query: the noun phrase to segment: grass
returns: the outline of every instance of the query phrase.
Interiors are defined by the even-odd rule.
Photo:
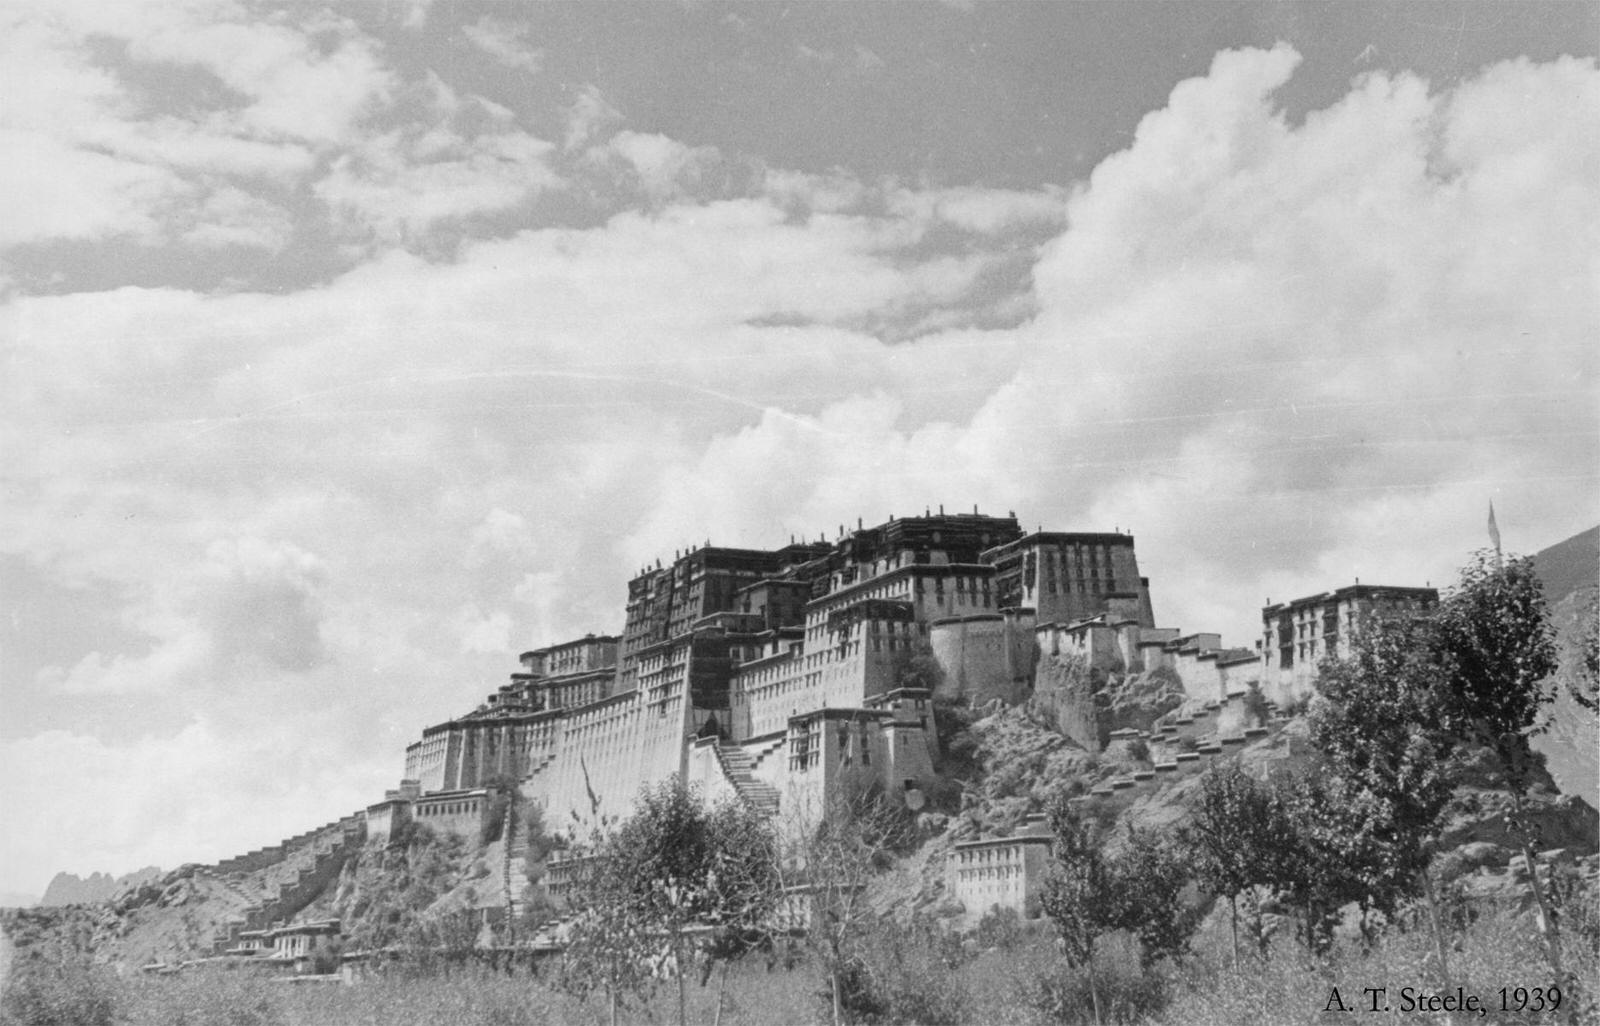
[[[43,975],[34,977],[44,998],[19,1008],[10,996],[0,1011],[0,1024],[7,1026],[90,1026],[75,1010],[105,1008],[110,1016],[91,1021],[141,1026],[537,1026],[552,1024],[609,1022],[609,1010],[600,995],[584,1003],[551,988],[543,979],[522,973],[509,975],[475,967],[430,975],[374,974],[349,987],[331,983],[285,984],[252,971],[198,970],[171,976],[116,977],[96,974],[93,1001],[86,1001],[82,974],[72,975],[63,987]],[[764,962],[754,961],[732,967],[723,994],[722,1026],[812,1022],[819,976],[807,968],[765,970]],[[632,1001],[622,1007],[622,1022],[658,1024],[677,1022],[676,988],[665,980],[647,1002]],[[703,988],[691,980],[685,997],[690,1022],[711,1023],[716,1020],[717,976]]]
[[[1469,1013],[1454,1019],[1490,1023],[1597,1022],[1596,995],[1600,987],[1600,962],[1591,943],[1571,934],[1564,936],[1564,965],[1581,983],[1579,992],[1569,987],[1559,1014],[1500,1009],[1500,988],[1548,986],[1553,982],[1530,921],[1499,912],[1486,915],[1457,937],[1448,987],[1437,973],[1430,937],[1424,932],[1388,932],[1372,952],[1363,952],[1355,940],[1342,941],[1322,959],[1312,960],[1303,949],[1280,937],[1269,962],[1247,955],[1237,971],[1231,965],[1231,949],[1224,936],[1211,935],[1198,944],[1196,956],[1174,970],[1175,983],[1165,1010],[1154,1020],[1172,1026],[1227,1026],[1242,1022],[1270,1022],[1288,1025],[1327,1023],[1334,989],[1339,990],[1339,1004],[1370,1015],[1374,996],[1365,988],[1388,988],[1378,1000],[1403,1016],[1402,987],[1430,994],[1461,991],[1477,995],[1487,1013],[1482,1019]],[[1453,1017],[1411,1009],[1410,1013],[1439,1022]]]
[[[601,995],[584,1002],[557,991],[538,975],[496,973],[478,966],[428,974],[376,973],[351,986],[277,983],[250,971],[199,971],[173,976],[116,978],[106,971],[38,962],[12,986],[0,1008],[0,1024],[121,1024],[141,1026],[520,1026],[609,1022],[608,1009]],[[1097,954],[1097,980],[1106,1022],[1137,1022],[1165,1026],[1229,1026],[1236,1023],[1325,1024],[1334,987],[1347,1007],[1369,1015],[1368,987],[1388,987],[1387,1003],[1399,1012],[1401,987],[1440,992],[1427,933],[1389,931],[1372,951],[1363,952],[1355,939],[1340,940],[1324,958],[1313,959],[1286,934],[1277,935],[1270,960],[1246,952],[1240,969],[1234,970],[1226,923],[1214,918],[1186,959],[1142,973],[1128,937],[1106,937]],[[938,991],[940,1007],[900,1004],[945,1022],[953,1004],[971,1021],[1004,1026],[1034,1026],[1091,1021],[1084,976],[1065,967],[1046,924],[1031,924],[987,951],[969,952],[955,968],[913,954],[898,960],[906,977],[895,982],[901,992]],[[1491,911],[1456,937],[1451,984],[1481,997],[1487,1017],[1430,1015],[1428,1020],[1521,1024],[1600,1021],[1600,963],[1593,939],[1568,931],[1565,965],[1588,990],[1565,995],[1559,1015],[1500,1010],[1499,988],[1542,986],[1550,981],[1529,919]],[[821,972],[805,962],[789,970],[754,959],[732,965],[722,997],[721,1026],[764,1026],[825,1022]],[[676,987],[665,980],[650,1000],[624,1005],[621,1022],[665,1025],[677,1021]],[[686,990],[689,1023],[717,1022],[718,977],[704,987],[692,980]],[[904,1013],[889,1011],[883,1021],[904,1020]]]

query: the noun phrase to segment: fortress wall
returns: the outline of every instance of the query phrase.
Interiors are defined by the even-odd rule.
[[[559,751],[549,767],[528,785],[541,797],[552,830],[575,830],[581,839],[592,826],[591,789],[599,804],[600,815],[624,818],[631,812],[634,799],[643,785],[662,781],[685,770],[685,743],[688,732],[688,711],[684,685],[662,685],[655,694],[637,689],[569,712],[564,719]]]
[[[420,798],[412,805],[412,814],[415,820],[437,833],[451,833],[475,843],[480,833],[487,804],[487,795],[482,789],[457,792],[445,792]]]
[[[1004,610],[1009,664],[1009,673],[1013,691],[1007,701],[1014,704],[1023,700],[1031,688],[1039,656],[1039,648],[1035,634],[1037,619],[1033,610],[1024,608]]]
[[[1069,658],[1082,661],[1088,668],[1105,672],[1121,672],[1127,669],[1120,632],[1100,622],[1087,622],[1068,627],[1058,623],[1042,623],[1035,631],[1041,653],[1052,658]]]
[[[786,652],[739,668],[732,681],[730,698],[731,712],[730,736],[735,740],[764,735],[785,728],[789,717],[797,714],[807,707],[800,704],[800,693],[805,685],[805,658]]]
[[[933,745],[930,731],[924,730],[917,722],[895,721],[884,725],[882,742],[887,755],[883,774],[886,791],[892,794],[904,790],[907,781],[911,781],[913,786],[925,788],[934,775],[932,757]]]
[[[377,843],[387,844],[391,836],[410,815],[410,802],[403,801],[386,801],[369,807],[366,812],[366,831],[368,840]]]
[[[407,748],[404,779],[419,781],[422,791],[428,792],[446,789],[446,761],[449,736],[442,733],[431,736],[425,735],[422,741],[414,743]]]
[[[1013,703],[1017,697],[1013,671],[1015,659],[1012,630],[1000,614],[988,614],[934,622],[929,628],[928,638],[934,657],[943,672],[944,679],[939,690],[939,698],[966,697],[974,706],[998,698]]]
[[[1223,701],[1226,697],[1216,665],[1217,650],[1203,651],[1185,649],[1175,653],[1173,668],[1177,675],[1187,697],[1204,701]]]
[[[1259,658],[1238,658],[1231,660],[1218,660],[1218,671],[1225,698],[1242,694],[1261,679],[1261,664]]]
[[[560,718],[555,715],[540,718],[520,724],[517,739],[519,749],[520,775],[526,775],[558,752],[562,731]]]

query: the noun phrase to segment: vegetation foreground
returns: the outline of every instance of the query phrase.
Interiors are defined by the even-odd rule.
[[[504,974],[480,968],[402,967],[351,985],[282,983],[254,973],[222,970],[165,977],[119,978],[105,970],[77,962],[19,980],[6,996],[0,1022],[151,1026],[517,1026],[609,1022],[609,1008],[602,999],[578,1000],[537,974]],[[1399,1011],[1405,987],[1431,994],[1431,942],[1423,931],[1390,929],[1368,950],[1357,936],[1342,938],[1316,959],[1282,936],[1270,944],[1269,958],[1252,953],[1234,970],[1227,921],[1219,915],[1202,928],[1188,957],[1140,972],[1131,936],[1107,935],[1099,943],[1105,1021],[1202,1026],[1248,1023],[1310,1024],[1337,1021],[1332,995],[1361,1014],[1368,1012],[1372,998],[1367,988],[1385,987],[1384,1001]],[[1084,975],[1064,968],[1052,930],[998,920],[985,926],[991,946],[931,944],[911,930],[879,945],[877,971],[894,973],[893,983],[877,996],[881,1007],[857,1018],[877,1022],[1044,1024],[1093,1021]],[[1488,1013],[1480,1021],[1499,1023],[1595,1022],[1592,993],[1564,996],[1560,1007],[1536,1010],[1531,992],[1518,1010],[1513,988],[1534,986],[1547,976],[1533,923],[1508,911],[1479,918],[1457,936],[1454,957],[1462,993],[1479,996]],[[753,955],[737,960],[720,988],[717,979],[688,987],[687,1022],[731,1026],[827,1022],[831,1005],[816,965],[802,960],[787,968]],[[620,1022],[668,1023],[677,1021],[676,991],[665,984],[648,998],[622,1005]],[[1595,934],[1573,929],[1567,939],[1567,961],[1575,976],[1593,981],[1600,973]],[[1478,1020],[1469,1016],[1427,1016],[1436,1021]],[[1511,1008],[1501,1010],[1501,988]]]

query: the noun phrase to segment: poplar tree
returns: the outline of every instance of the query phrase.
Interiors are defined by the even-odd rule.
[[[1557,654],[1542,587],[1529,557],[1503,558],[1498,550],[1478,552],[1461,572],[1458,584],[1444,597],[1435,619],[1436,654],[1445,675],[1447,701],[1442,705],[1443,725],[1460,737],[1483,745],[1498,763],[1512,810],[1509,822],[1523,852],[1539,911],[1539,925],[1548,960],[1559,980],[1563,975],[1558,924],[1539,874],[1535,848],[1536,834],[1527,814],[1526,796],[1538,766],[1529,739],[1549,727],[1544,717],[1556,690]]]
[[[1234,969],[1239,969],[1238,898],[1257,887],[1277,887],[1283,877],[1285,842],[1293,838],[1295,830],[1276,791],[1245,772],[1234,759],[1224,764],[1211,766],[1201,778],[1199,798],[1180,837],[1191,852],[1196,875],[1206,889],[1229,900]],[[1256,916],[1253,930],[1258,950],[1265,955],[1265,939]]]
[[[619,997],[630,993],[646,995],[655,987],[650,967],[671,964],[675,974],[680,1023],[685,1020],[686,978],[697,953],[692,927],[726,931],[764,928],[782,894],[776,841],[768,819],[734,799],[708,807],[696,790],[675,779],[641,790],[631,816],[597,842],[587,860],[582,912],[567,954],[569,988],[581,993],[596,988],[608,992],[614,1020]]]
[[[1095,943],[1100,934],[1112,928],[1117,920],[1115,885],[1096,835],[1095,825],[1061,799],[1051,809],[1050,819],[1054,836],[1052,864],[1041,889],[1041,907],[1055,922],[1067,961],[1073,968],[1085,968],[1088,979],[1096,1026],[1103,1021],[1093,958]]]
[[[1324,662],[1318,677],[1319,697],[1310,710],[1310,739],[1323,756],[1324,778],[1336,828],[1332,841],[1358,892],[1364,933],[1369,912],[1374,909],[1392,917],[1400,901],[1420,891],[1426,898],[1441,973],[1448,979],[1449,971],[1428,865],[1435,851],[1442,817],[1454,791],[1448,763],[1458,743],[1447,716],[1448,680],[1437,654],[1432,624],[1417,617],[1374,619],[1358,626],[1348,659]]]

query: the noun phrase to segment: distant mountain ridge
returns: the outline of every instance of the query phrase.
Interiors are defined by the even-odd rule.
[[[1544,587],[1546,600],[1552,610],[1570,596],[1583,590],[1600,587],[1600,526],[1596,526],[1540,551],[1533,557],[1535,571]]]
[[[93,872],[86,878],[80,878],[76,874],[60,872],[52,879],[38,905],[43,906],[58,906],[93,903],[110,899],[125,889],[158,878],[162,872],[158,867],[150,866],[118,877],[99,872]]]

